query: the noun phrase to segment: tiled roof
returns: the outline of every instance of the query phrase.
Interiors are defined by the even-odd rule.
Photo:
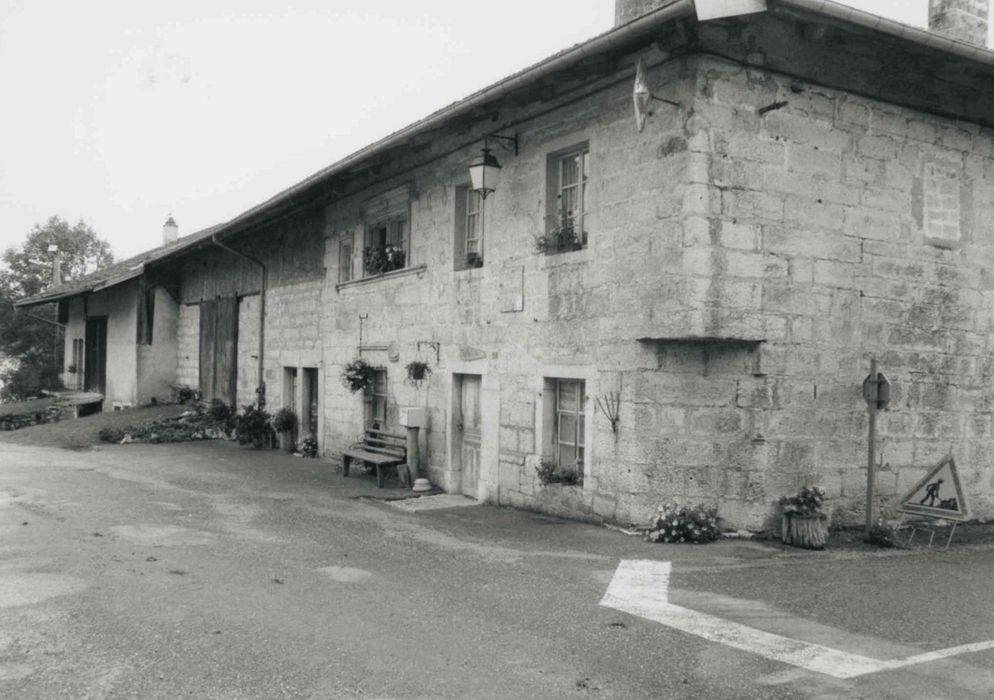
[[[332,177],[364,163],[413,137],[518,90],[541,81],[543,77],[597,55],[630,48],[652,37],[662,24],[681,16],[695,16],[693,0],[668,0],[647,14],[559,52],[542,61],[509,76],[412,124],[389,135],[324,168],[226,222],[183,238],[177,243],[160,247],[116,264],[80,279],[49,290],[42,294],[17,302],[16,306],[32,306],[109,287],[140,275],[145,265],[191,247],[214,234],[220,237],[237,234],[258,217],[283,205],[291,206],[304,191],[326,182]],[[850,7],[835,0],[771,0],[770,12],[786,13],[801,12],[855,27],[883,33],[904,41],[988,65],[994,65],[994,51],[968,44]]]
[[[174,254],[202,242],[220,229],[219,224],[180,238],[177,242],[161,246],[103,268],[83,277],[52,287],[37,295],[17,301],[14,305],[18,307],[26,307],[49,303],[111,287],[137,277],[143,273],[146,265]]]

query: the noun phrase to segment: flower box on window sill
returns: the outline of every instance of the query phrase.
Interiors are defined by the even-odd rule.
[[[544,233],[534,237],[535,251],[540,254],[549,255],[580,250],[584,247],[582,236],[571,223],[564,223]]]
[[[466,268],[479,268],[483,266],[483,259],[481,255],[477,253],[467,253],[465,259],[465,264]]]
[[[391,245],[366,248],[364,252],[364,263],[366,276],[373,276],[383,274],[404,268],[406,263],[406,252],[401,248]]]

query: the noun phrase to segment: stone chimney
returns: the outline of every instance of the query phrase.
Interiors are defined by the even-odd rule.
[[[163,245],[169,245],[177,242],[178,238],[178,226],[170,214],[162,229],[162,241]]]
[[[615,0],[615,26],[619,26],[638,18],[669,3],[671,0]]]
[[[988,37],[988,21],[990,0],[929,0],[929,30],[963,42],[983,47],[987,47]]]

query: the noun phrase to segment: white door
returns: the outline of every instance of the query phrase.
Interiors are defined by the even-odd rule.
[[[480,471],[480,452],[482,436],[482,430],[480,414],[480,393],[481,377],[477,375],[461,375],[458,385],[459,391],[459,398],[455,421],[456,436],[459,447],[458,453],[460,462],[461,476],[460,489],[463,494],[475,498],[477,497]]]

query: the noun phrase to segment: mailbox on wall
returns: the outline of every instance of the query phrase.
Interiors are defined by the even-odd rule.
[[[427,412],[425,408],[421,407],[400,407],[399,412],[399,422],[401,426],[412,428],[421,428],[426,427],[427,419]]]

